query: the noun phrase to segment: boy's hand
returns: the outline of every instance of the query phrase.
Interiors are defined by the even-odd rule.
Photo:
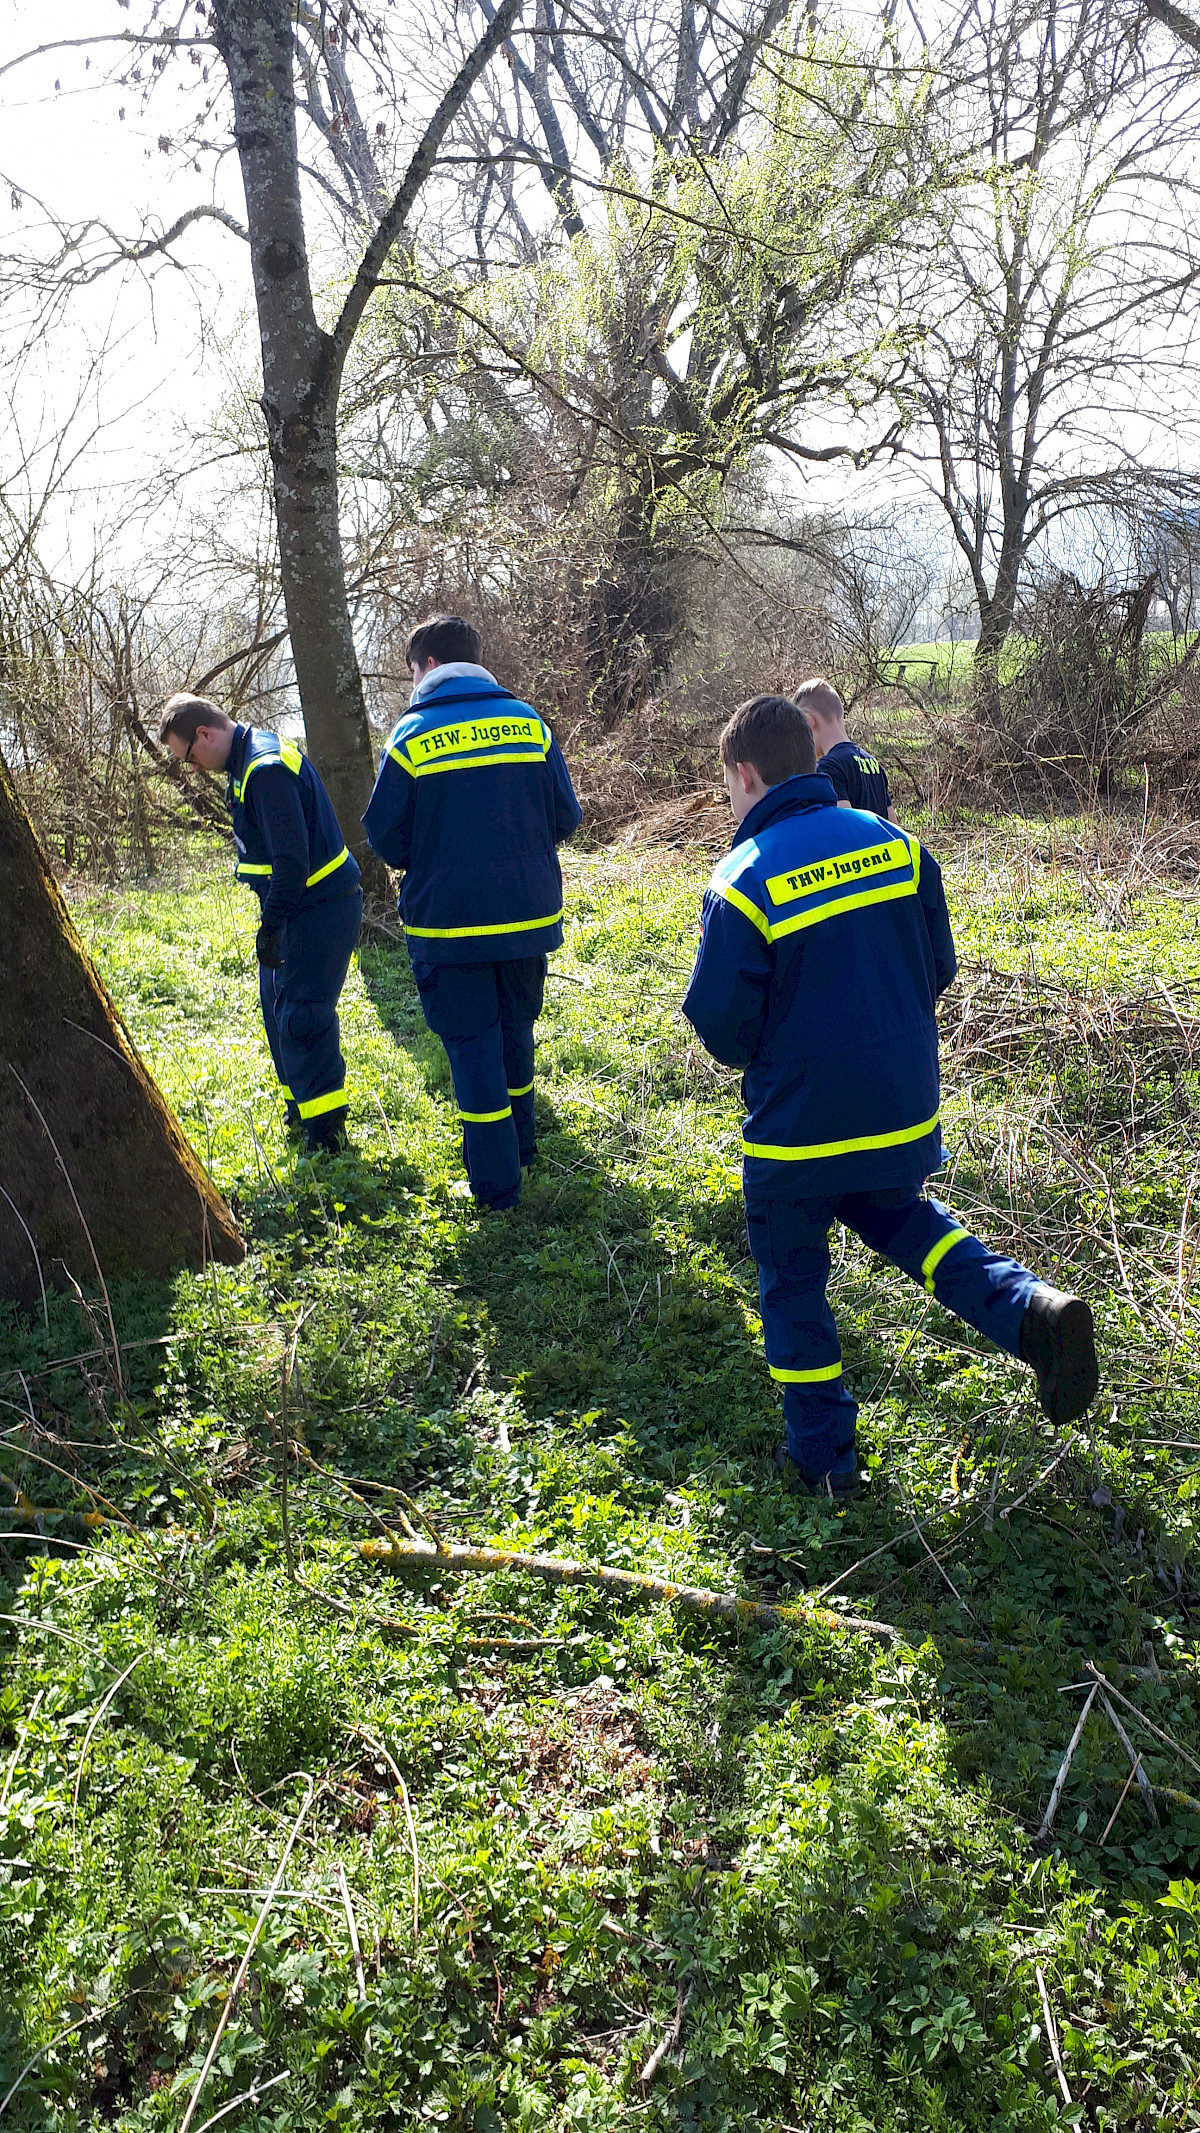
[[[262,924],[256,933],[255,948],[258,962],[265,967],[272,969],[278,968],[284,963],[282,929]]]

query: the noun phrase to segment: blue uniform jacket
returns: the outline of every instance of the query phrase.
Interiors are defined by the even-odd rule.
[[[236,724],[227,767],[226,799],[230,808],[237,859],[235,873],[259,894],[265,925],[282,926],[298,909],[352,893],[361,879],[359,866],[345,845],[333,807],[319,775],[298,748],[273,732]]]
[[[883,1189],[916,1189],[940,1162],[938,1045],[934,1003],[956,973],[956,960],[939,867],[917,840],[871,813],[839,809],[829,778],[816,774],[792,778],[770,789],[739,825],[729,855],[717,865],[703,900],[700,946],[682,1009],[707,1047],[722,1063],[744,1066],[746,1185],[798,1199]]]
[[[398,906],[414,959],[429,963],[507,960],[546,952],[562,944],[563,881],[555,847],[578,827],[582,816],[563,757],[547,725],[533,710],[483,674],[453,675],[423,690],[421,700],[399,721],[384,750],[377,782],[363,820],[371,847],[390,867],[405,870]]]

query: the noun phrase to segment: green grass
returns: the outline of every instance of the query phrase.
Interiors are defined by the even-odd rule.
[[[975,643],[972,639],[936,640],[907,644],[897,649],[886,665],[891,678],[933,691],[947,692],[954,685],[968,685],[974,672]],[[1151,670],[1176,663],[1185,653],[1191,641],[1190,636],[1177,637],[1168,631],[1146,631],[1142,643]],[[1029,639],[1014,629],[1007,638],[1000,657],[999,669],[1001,681],[1013,680],[1029,650]]]
[[[1048,1846],[1033,1843],[1092,1659],[1177,1749],[1123,1712],[1155,1786],[1200,1794],[1193,1453],[1199,1387],[1193,1276],[1200,1095],[1185,1044],[1139,1034],[1142,990],[1195,971],[1195,904],[1139,890],[1115,927],[1064,844],[1012,827],[960,841],[946,871],[963,953],[1092,994],[1078,1051],[995,1006],[1003,1059],[965,1048],[946,1103],[953,1201],[994,1240],[1064,1272],[1094,1300],[1105,1350],[1105,1397],[1047,1480],[1004,1516],[1057,1454],[1024,1374],[846,1239],[832,1286],[875,1492],[841,1515],[787,1493],[770,1462],[781,1420],[764,1363],[739,1201],[737,1080],[708,1063],[678,1015],[702,877],[676,859],[576,858],[539,1044],[540,1168],[516,1213],[481,1219],[464,1193],[445,1056],[424,1029],[402,947],[364,948],[343,998],[354,1153],[310,1165],[289,1148],[255,1008],[251,903],[214,872],[182,891],[96,896],[80,916],[146,1058],[248,1229],[246,1264],[114,1291],[126,1386],[94,1355],[103,1318],[60,1295],[47,1328],[10,1312],[4,1324],[0,1469],[18,1495],[8,1534],[42,1518],[54,1545],[3,1537],[0,1635],[0,2091],[48,2043],[5,2114],[15,2128],[177,2128],[309,1779],[318,1787],[194,2122],[286,2068],[289,2078],[221,2122],[255,2130],[374,2126],[944,2129],[1200,2124],[1200,1809],[1161,1792],[1153,1827],[1134,1787],[1102,1846],[1130,1766],[1095,1706]],[[846,1628],[750,1630],[524,1577],[402,1579],[359,1553],[398,1504],[396,1487],[444,1534],[568,1554],[773,1599],[843,1581],[827,1603],[896,1624],[895,1648]],[[281,1393],[287,1360],[288,1520],[302,1586],[289,1578],[281,1521]],[[1074,2105],[1067,2111],[1049,2054],[1035,1964],[1044,1974]],[[680,2040],[646,2088],[638,2072],[681,2007]],[[404,1775],[420,1861],[416,1932],[407,1813],[392,1765]],[[361,1999],[338,1870],[344,1871],[365,1969]]]

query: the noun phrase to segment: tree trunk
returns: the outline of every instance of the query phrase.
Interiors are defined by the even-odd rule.
[[[308,749],[328,789],[344,835],[361,864],[369,858],[360,818],[373,785],[374,757],[345,587],[337,483],[337,368],[330,363],[331,339],[316,322],[301,207],[293,75],[293,27],[290,0],[214,0],[212,29],[233,90],[236,140],[244,186],[263,366],[262,402],[272,463],[282,585]]]
[[[139,1273],[163,1278],[182,1266],[201,1268],[210,1258],[236,1264],[246,1252],[231,1213],[215,1191],[135,1050],[115,1005],[86,954],[5,764],[0,756],[0,860],[8,915],[0,935],[0,1294],[28,1305],[37,1302],[43,1285],[63,1285],[71,1276],[85,1289],[103,1279]]]

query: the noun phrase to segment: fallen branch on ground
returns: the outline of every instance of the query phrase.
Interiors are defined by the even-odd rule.
[[[1174,1737],[1158,1727],[1127,1697],[1104,1676],[1093,1661],[1085,1661],[1085,1668],[1108,1693],[1132,1712],[1141,1724],[1157,1738],[1178,1755],[1200,1776],[1200,1765]]]
[[[891,1624],[830,1609],[797,1605],[774,1606],[617,1568],[585,1564],[571,1559],[449,1542],[437,1547],[420,1542],[364,1542],[358,1543],[361,1556],[396,1569],[432,1568],[444,1573],[522,1572],[559,1585],[593,1585],[612,1593],[672,1602],[692,1613],[772,1627],[784,1626],[850,1629],[893,1644],[902,1634]]]
[[[643,2088],[650,2084],[667,2054],[677,2046],[679,2040],[684,2013],[693,1995],[694,1979],[685,1993],[681,1984],[679,1988],[675,2013],[664,2034],[646,2061],[639,2074],[639,2081]]]
[[[1046,2024],[1047,2040],[1063,2098],[1068,2109],[1072,2107],[1072,2098],[1062,2061],[1060,2048],[1042,1968],[1035,1963],[1035,1971]]]
[[[1137,1779],[1151,1823],[1157,1826],[1159,1821],[1153,1798],[1154,1789],[1142,1766],[1142,1758],[1134,1749],[1127,1733],[1107,1694],[1102,1694],[1102,1702],[1106,1713],[1131,1763],[1133,1776]]]
[[[1153,1790],[1155,1794],[1196,1815],[1200,1815],[1200,1800],[1175,1788],[1155,1784]]]
[[[1051,1831],[1071,1763],[1082,1736],[1091,1709],[1099,1690],[1099,1683],[1094,1683],[1088,1694],[1058,1771],[1044,1816],[1036,1834],[1035,1841],[1043,1841]]]

